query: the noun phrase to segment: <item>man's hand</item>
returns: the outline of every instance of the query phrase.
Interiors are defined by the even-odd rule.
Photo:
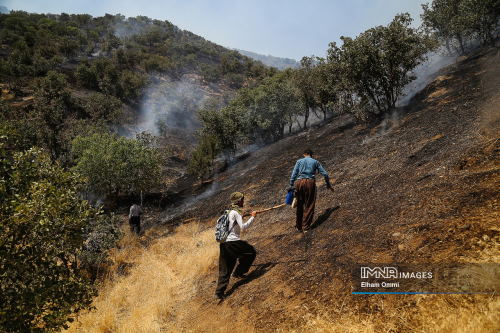
[[[252,217],[255,217],[257,214],[257,212],[255,211],[253,211],[250,213]]]

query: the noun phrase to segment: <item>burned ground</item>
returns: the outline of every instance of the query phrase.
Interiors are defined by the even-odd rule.
[[[213,299],[217,274],[217,262],[213,261],[206,272],[197,278],[192,287],[196,291],[188,303],[192,308],[180,327],[187,330],[204,331],[196,324],[209,320],[216,322],[231,321],[243,331],[297,330],[302,331],[336,330],[336,323],[357,321],[345,331],[431,331],[446,327],[450,332],[458,330],[459,321],[440,326],[436,322],[475,311],[492,311],[498,313],[498,303],[485,296],[388,296],[369,296],[351,295],[353,284],[349,269],[353,263],[413,263],[498,262],[499,227],[498,192],[500,181],[498,122],[499,104],[491,105],[500,98],[500,51],[496,47],[464,59],[447,68],[392,119],[389,127],[381,124],[362,125],[345,115],[252,153],[248,157],[216,176],[210,196],[194,202],[178,215],[169,214],[157,228],[155,233],[170,235],[172,230],[164,224],[198,223],[200,230],[211,230],[216,218],[225,207],[232,190],[246,193],[248,210],[265,208],[283,202],[291,170],[305,147],[311,147],[319,160],[335,180],[334,193],[326,190],[323,180],[319,180],[315,228],[305,236],[294,231],[294,210],[286,207],[257,216],[253,226],[244,236],[258,250],[258,256],[247,280],[230,283],[227,300],[218,306]],[[478,327],[480,332],[498,329],[487,323]],[[218,330],[223,331],[239,328],[226,325]],[[498,315],[490,320],[499,323]],[[328,318],[325,324],[319,318]]]
[[[349,276],[342,266],[349,263],[434,262],[458,262],[477,259],[477,250],[489,244],[479,242],[486,234],[492,243],[499,238],[498,220],[499,158],[499,137],[484,134],[480,110],[500,89],[500,55],[496,49],[462,61],[448,69],[411,101],[409,107],[398,110],[399,121],[382,134],[378,134],[378,128],[355,124],[348,116],[339,117],[328,124],[288,138],[254,153],[244,161],[218,176],[219,191],[186,213],[187,218],[208,219],[207,228],[220,211],[224,209],[229,193],[238,190],[247,194],[249,208],[256,209],[271,206],[283,201],[291,169],[305,147],[312,147],[321,162],[335,179],[335,193],[329,193],[320,180],[317,205],[317,227],[305,237],[294,232],[294,213],[289,207],[258,216],[254,228],[245,236],[259,251],[251,281],[235,288],[226,302],[234,307],[249,306],[256,329],[278,328],[285,321],[294,326],[290,319],[302,320],[288,309],[288,298],[296,298],[311,311],[319,303],[324,306],[350,291]],[[205,280],[200,297],[210,299],[214,290],[215,270]],[[349,301],[365,303],[368,298],[348,296]],[[485,81],[484,72],[491,74],[496,73],[496,81]],[[400,301],[403,306],[411,300],[403,297]]]

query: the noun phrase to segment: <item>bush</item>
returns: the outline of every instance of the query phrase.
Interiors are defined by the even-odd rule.
[[[147,146],[137,140],[106,134],[95,134],[88,137],[77,137],[72,144],[72,151],[76,158],[76,164],[75,169],[87,179],[88,189],[98,195],[106,195],[122,193],[136,193],[149,190],[153,187],[158,187],[161,183],[161,171],[160,158],[156,149]]]
[[[63,326],[70,314],[89,305],[93,291],[91,283],[78,264],[77,258],[83,247],[85,235],[83,231],[91,220],[98,218],[99,212],[91,207],[88,202],[80,198],[79,193],[82,187],[82,180],[74,173],[65,171],[57,164],[52,163],[48,155],[40,150],[32,149],[22,152],[13,152],[4,145],[6,137],[0,137],[0,217],[2,221],[0,228],[0,331],[24,332],[33,331],[53,331]]]
[[[118,122],[120,118],[123,114],[123,106],[120,100],[112,96],[106,95],[99,93],[93,93],[89,95],[81,98],[79,101],[80,106],[83,108],[85,115],[95,121],[99,120],[103,120],[109,124]]]
[[[213,163],[219,151],[217,143],[217,139],[213,136],[209,135],[206,135],[201,137],[198,144],[196,148],[192,153],[191,157],[189,161],[188,170],[189,173],[199,178],[203,178],[212,171]]]
[[[107,251],[115,246],[117,241],[122,235],[118,226],[120,221],[114,215],[110,216],[101,215],[100,218],[91,221],[84,229],[86,238],[83,248],[78,258],[81,260],[81,265],[91,276],[92,280],[94,280],[98,277],[100,272],[104,272],[108,264],[109,264]]]

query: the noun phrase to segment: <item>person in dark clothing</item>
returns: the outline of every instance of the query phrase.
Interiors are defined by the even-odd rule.
[[[291,175],[290,182],[290,188],[295,190],[295,195],[297,200],[296,221],[296,229],[301,232],[306,232],[310,229],[313,222],[316,197],[316,191],[315,176],[318,172],[322,174],[325,180],[327,188],[333,191],[328,174],[319,161],[312,158],[313,153],[311,149],[306,149],[303,154],[303,158],[297,161]]]
[[[247,229],[253,221],[256,214],[255,210],[251,212],[251,217],[244,223],[242,217],[241,209],[244,204],[244,195],[239,192],[235,192],[230,195],[231,204],[229,211],[229,228],[230,232],[225,242],[220,243],[219,270],[219,275],[215,295],[217,299],[223,299],[225,291],[228,285],[231,274],[237,279],[246,278],[246,274],[250,268],[256,256],[256,251],[252,245],[240,239],[240,235],[241,231]],[[238,265],[236,266],[237,261]]]
[[[137,204],[133,204],[130,208],[129,215],[129,220],[130,230],[138,235],[140,234],[141,227],[140,226],[140,222],[141,216],[143,212],[142,208],[138,205]]]

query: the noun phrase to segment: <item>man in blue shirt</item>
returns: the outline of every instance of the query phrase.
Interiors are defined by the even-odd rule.
[[[306,232],[310,229],[313,221],[316,197],[316,191],[315,176],[318,172],[322,174],[325,179],[326,185],[328,189],[333,190],[332,186],[331,186],[328,173],[326,171],[318,161],[312,158],[313,153],[310,149],[306,149],[303,154],[304,158],[297,160],[290,179],[290,186],[295,188],[295,195],[297,200],[296,221],[296,230]]]

